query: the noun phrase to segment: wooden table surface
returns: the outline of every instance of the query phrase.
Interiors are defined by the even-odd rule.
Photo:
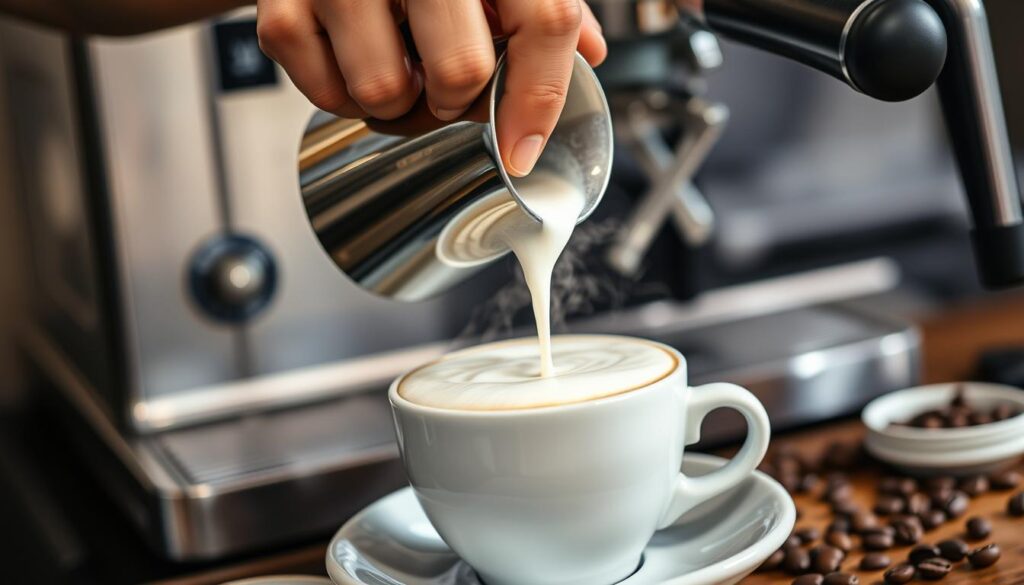
[[[997,543],[1002,550],[1002,557],[995,566],[981,570],[968,569],[966,563],[960,564],[942,583],[952,585],[956,584],[1001,585],[1024,584],[1024,518],[1009,517],[1006,511],[1006,503],[1011,495],[1024,489],[1023,485],[1014,490],[1006,492],[990,492],[972,500],[967,514],[925,534],[920,542],[933,544],[948,538],[964,538],[964,524],[970,516],[982,516],[991,520],[993,527],[992,535],[986,540],[968,543],[972,548],[991,542]],[[859,422],[847,422],[824,429],[813,429],[774,440],[772,449],[790,448],[815,458],[830,441],[859,441],[862,435],[862,428]],[[795,527],[815,526],[823,533],[834,517],[827,504],[818,500],[823,485],[809,494],[793,496],[802,515]],[[880,471],[869,466],[848,474],[854,487],[854,501],[864,509],[870,510],[875,503],[876,483]],[[884,571],[860,571],[857,567],[864,553],[855,547],[842,564],[842,571],[858,575],[862,585],[881,583]],[[744,585],[771,585],[790,584],[794,578],[779,570],[767,573],[754,574],[743,581]],[[899,546],[886,552],[895,564],[906,559],[911,546]]]
[[[942,313],[922,323],[924,348],[923,377],[926,383],[970,379],[979,353],[983,348],[1012,344],[1024,345],[1024,299],[1010,297]],[[962,562],[941,584],[1010,585],[1024,584],[1024,518],[1011,518],[1006,513],[1006,502],[1011,495],[1024,489],[1024,485],[1010,492],[991,492],[973,500],[969,511],[963,518],[949,522],[934,531],[926,532],[922,542],[934,543],[950,537],[964,537],[964,524],[967,518],[976,515],[990,519],[993,525],[992,535],[987,540],[969,544],[973,547],[990,542],[997,542],[1002,550],[1002,558],[994,567],[973,571]],[[771,449],[793,449],[807,456],[817,457],[829,443],[835,441],[853,442],[861,439],[864,429],[858,420],[844,422],[775,437]],[[803,514],[796,527],[815,526],[823,532],[832,519],[828,506],[817,499],[818,489],[812,495],[798,495],[793,499]],[[849,475],[854,486],[854,500],[868,510],[874,505],[875,484],[880,471],[869,466]],[[881,583],[883,571],[870,572],[856,570],[864,552],[854,549],[843,563],[842,570],[858,575],[862,585]],[[779,585],[792,583],[793,577],[778,571],[750,576],[743,581],[744,585]],[[903,546],[886,551],[895,563],[904,560],[911,547]]]
[[[922,322],[924,349],[923,375],[926,382],[933,382],[970,379],[979,352],[985,347],[1010,344],[1024,345],[1024,295],[989,298],[986,302],[942,312]],[[1003,513],[1009,493],[993,493],[973,501],[970,514],[984,515],[993,521],[994,529],[991,539],[1003,548],[1003,557],[995,567],[977,571],[956,570],[940,583],[946,584],[1011,585],[1024,584],[1024,519],[1011,520]],[[324,545],[316,545],[266,556],[258,560],[228,564],[217,569],[166,580],[150,585],[215,585],[228,580],[274,573],[323,574]],[[773,450],[787,445],[812,456],[833,440],[851,441],[859,439],[862,431],[859,422],[850,420],[777,436],[773,440]],[[823,529],[830,521],[827,508],[814,498],[799,496],[796,503],[805,513],[796,526],[814,525]],[[865,506],[873,505],[873,471],[852,476],[856,501]],[[777,585],[790,583],[793,578],[776,572],[768,574],[755,574],[744,581],[744,585]],[[963,533],[962,519],[927,534],[925,541],[936,541]],[[880,582],[881,571],[872,573],[855,571],[864,585]],[[842,568],[856,567],[863,553],[853,552]],[[909,547],[899,547],[890,552],[895,561],[904,558]]]

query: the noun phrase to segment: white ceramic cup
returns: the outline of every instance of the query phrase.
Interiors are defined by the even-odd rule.
[[[402,458],[411,484],[430,521],[447,544],[476,570],[487,585],[611,585],[629,576],[640,566],[643,549],[656,530],[670,525],[696,505],[739,484],[752,473],[765,454],[770,438],[770,424],[763,406],[748,390],[723,382],[688,388],[685,359],[677,350],[658,344],[678,361],[669,374],[639,389],[586,402],[522,410],[475,411],[442,409],[414,404],[398,395],[402,377],[393,383],[389,392]],[[711,411],[723,407],[738,410],[747,420],[748,436],[739,453],[724,468],[697,478],[680,474],[684,446],[698,442],[702,419]]]

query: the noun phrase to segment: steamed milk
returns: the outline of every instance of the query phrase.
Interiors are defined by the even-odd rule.
[[[538,335],[538,340],[524,339],[483,345],[451,354],[406,376],[398,389],[400,396],[413,403],[440,408],[463,410],[512,410],[581,402],[614,395],[647,385],[665,376],[676,367],[676,357],[654,344],[630,338],[607,336],[558,336],[553,346],[550,330],[550,297],[552,273],[556,262],[568,242],[585,203],[585,197],[573,183],[554,173],[538,170],[517,183],[517,190],[526,205],[538,215],[540,223],[525,217],[514,203],[497,207],[481,206],[481,210],[468,214],[472,219],[453,234],[443,253],[451,260],[461,257],[486,256],[490,236],[511,249],[519,261],[531,294]]]
[[[440,360],[411,373],[400,383],[399,394],[408,401],[425,406],[458,410],[503,410],[524,409],[583,402],[619,394],[648,385],[667,375],[676,367],[676,357],[654,344],[632,338],[609,336],[556,336],[553,350],[558,375],[544,378],[537,375],[537,347],[532,339],[521,339],[478,346],[450,354]]]
[[[518,182],[517,190],[524,203],[536,213],[541,222],[511,222],[499,227],[499,237],[515,254],[520,264],[531,295],[540,349],[539,376],[548,377],[555,373],[551,345],[550,322],[550,303],[551,281],[554,266],[569,240],[585,203],[585,197],[574,184],[553,173],[539,170]]]

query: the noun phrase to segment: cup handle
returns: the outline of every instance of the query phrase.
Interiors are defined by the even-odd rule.
[[[699,477],[688,477],[680,472],[676,478],[672,498],[659,524],[659,529],[669,526],[683,514],[708,499],[734,487],[747,478],[761,462],[768,448],[770,437],[770,423],[764,407],[754,395],[744,388],[729,383],[713,383],[693,388],[682,388],[679,392],[690,392],[689,401],[685,401],[686,445],[696,443],[700,437],[700,427],[707,414],[718,408],[732,408],[741,413],[746,420],[748,429],[744,444],[735,457],[721,469]]]

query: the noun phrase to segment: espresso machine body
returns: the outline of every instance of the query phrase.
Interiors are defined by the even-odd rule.
[[[398,374],[443,352],[469,319],[471,308],[489,293],[486,282],[418,303],[400,303],[365,292],[339,272],[319,245],[300,201],[297,164],[299,145],[314,109],[258,49],[252,13],[218,22],[198,24],[138,38],[77,40],[6,22],[0,39],[11,133],[19,158],[16,165],[34,270],[33,317],[22,344],[33,368],[50,385],[100,468],[98,475],[123,502],[161,551],[176,559],[213,558],[325,531],[375,497],[402,484],[385,397],[379,390]]]
[[[384,390],[392,378],[464,341],[466,324],[485,321],[474,333],[529,334],[529,313],[511,264],[498,263],[445,294],[415,303],[396,302],[364,291],[338,271],[311,229],[300,195],[298,154],[314,109],[258,48],[252,11],[241,11],[227,17],[132,39],[75,39],[1,22],[0,53],[17,152],[36,287],[31,325],[23,337],[24,353],[107,486],[161,552],[176,560],[211,559],[327,533],[364,504],[403,484]],[[766,403],[778,429],[850,413],[872,396],[916,382],[919,341],[914,327],[861,298],[894,290],[900,282],[900,265],[873,253],[780,271],[757,252],[812,240],[822,234],[786,222],[794,177],[809,177],[805,192],[831,186],[828,171],[781,156],[803,142],[843,149],[843,130],[885,107],[794,64],[729,44],[725,63],[702,99],[732,107],[731,125],[699,174],[679,182],[689,203],[706,194],[718,237],[685,239],[708,216],[671,205],[673,217],[629,276],[614,268],[629,294],[566,301],[570,330],[641,335],[682,347],[695,382],[724,379],[749,386]],[[644,208],[618,160],[612,188],[592,218],[581,225],[570,266],[606,265],[629,213]],[[899,193],[936,192],[897,209],[912,223],[923,217],[961,217],[954,174],[929,178],[929,169],[950,166],[940,151],[925,149],[909,160],[921,181],[899,186]],[[927,95],[884,117],[894,136],[910,137],[912,150],[934,138],[933,108]],[[782,89],[806,98],[803,108],[764,105],[743,81],[755,75],[792,81]],[[695,247],[730,277],[701,282]],[[727,441],[742,433],[741,424],[706,424],[704,436]],[[637,87],[605,85],[613,108],[633,102]],[[605,291],[604,285],[579,273],[561,291]],[[849,188],[871,193],[890,176],[879,172]],[[852,215],[841,206],[824,205],[822,215],[839,225]],[[762,168],[739,172],[763,157],[768,144],[780,155]],[[672,169],[651,142],[655,170]],[[756,106],[779,108],[766,127]],[[761,214],[775,218],[769,231],[750,219]],[[894,214],[858,215],[864,226]],[[849,117],[836,119],[827,108],[849,108]]]

